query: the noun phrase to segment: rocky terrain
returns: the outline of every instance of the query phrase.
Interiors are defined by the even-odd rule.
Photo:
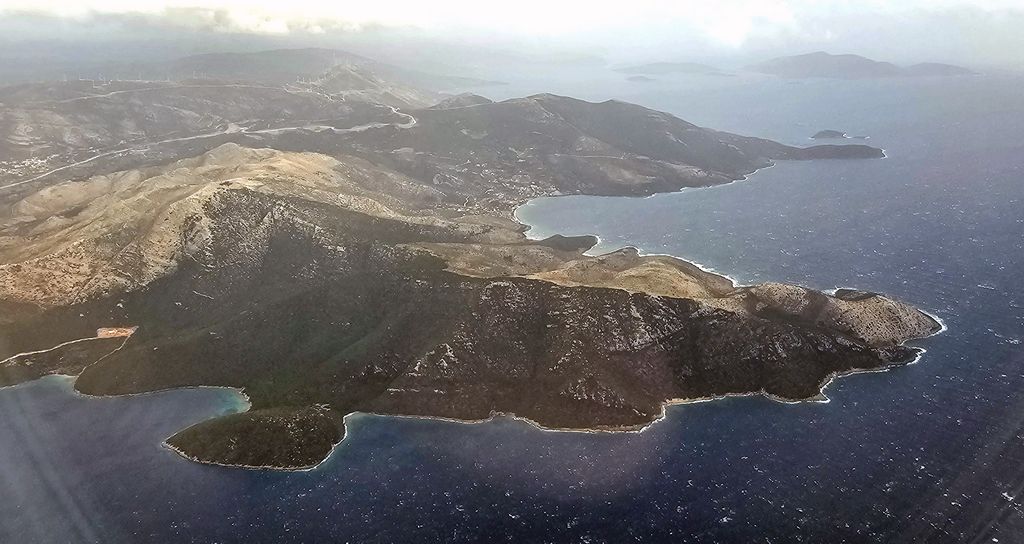
[[[236,133],[327,124],[341,128],[400,119],[389,106],[363,100],[347,100],[311,88],[266,86],[258,84],[198,80],[178,82],[76,82],[0,87],[0,181],[0,185],[46,176],[46,172],[109,157],[144,154],[161,145],[167,146],[226,136]]]
[[[410,109],[430,106],[442,100],[445,92],[455,88],[497,84],[472,78],[438,75],[396,67],[342,51],[326,49],[301,49],[242,53],[222,53],[199,55],[164,63],[107,67],[107,74],[131,74],[131,80],[87,79],[0,87],[0,185],[36,178],[57,169],[65,177],[93,173],[92,167],[132,155],[127,161],[101,171],[108,172],[134,166],[149,157],[176,158],[196,155],[195,149],[183,154],[160,155],[168,149],[211,141],[203,150],[211,149],[233,134],[312,126],[329,126],[341,129],[395,121],[394,107]]]
[[[475,420],[506,412],[550,428],[616,431],[641,428],[660,418],[666,403],[725,395],[758,393],[785,400],[820,398],[822,386],[835,375],[905,363],[918,353],[903,342],[934,333],[939,324],[914,308],[877,294],[845,290],[832,295],[782,283],[741,286],[675,258],[640,256],[631,248],[596,257],[583,254],[596,242],[592,237],[527,239],[512,214],[517,205],[534,196],[570,193],[640,195],[737,180],[776,159],[877,158],[882,152],[866,146],[795,147],[701,128],[661,112],[615,101],[596,104],[548,94],[496,103],[466,94],[429,107],[402,110],[357,99],[381,117],[358,127],[308,126],[243,130],[159,148],[162,153],[91,161],[84,175],[70,177],[67,170],[0,188],[0,379],[5,386],[53,373],[79,374],[75,389],[90,395],[114,395],[202,385],[242,388],[251,401],[251,410],[198,424],[167,439],[169,447],[195,461],[239,466],[293,469],[317,465],[345,435],[344,416],[355,411]],[[347,106],[336,90],[325,90],[322,100],[280,91],[272,96],[326,109]],[[74,84],[52,90],[44,100],[75,98]],[[133,90],[116,98],[150,104]]]

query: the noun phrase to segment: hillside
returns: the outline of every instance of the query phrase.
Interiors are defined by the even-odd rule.
[[[317,464],[344,435],[343,415],[355,411],[479,420],[495,412],[513,413],[548,427],[617,429],[641,427],[659,417],[665,402],[754,391],[786,399],[812,398],[833,374],[906,362],[916,351],[897,344],[935,331],[935,322],[911,308],[875,295],[840,299],[797,287],[767,284],[743,289],[681,261],[626,251],[596,258],[581,255],[590,244],[526,241],[519,225],[498,216],[464,215],[444,204],[437,187],[357,158],[245,148],[229,143],[193,159],[54,185],[13,203],[14,217],[2,225],[0,382],[14,383],[52,372],[81,373],[75,388],[91,395],[123,394],[194,385],[243,387],[253,404],[249,412],[206,422],[172,437],[169,444],[188,458],[222,464],[295,468]],[[128,336],[97,337],[97,329],[121,326]]]
[[[770,164],[773,159],[846,158],[880,158],[882,150],[860,145],[795,148],[767,140],[736,135],[699,127],[668,114],[618,101],[595,103],[560,96],[545,94],[495,103],[477,100],[466,107],[446,107],[412,111],[418,123],[405,131],[386,127],[343,136],[349,146],[317,148],[309,141],[294,144],[296,149],[328,151],[338,149],[373,160],[412,177],[433,183],[454,202],[488,191],[497,199],[516,201],[554,191],[565,194],[640,195],[677,190],[682,187],[712,185],[735,180]]]

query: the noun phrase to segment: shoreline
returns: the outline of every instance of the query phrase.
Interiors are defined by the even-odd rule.
[[[492,411],[486,418],[464,419],[442,416],[395,414],[359,411],[350,412],[343,415],[344,435],[317,464],[298,467],[287,467],[268,465],[247,465],[223,463],[201,459],[186,453],[168,442],[177,432],[163,439],[159,446],[172,452],[181,459],[199,464],[225,468],[277,472],[312,472],[328,463],[339,449],[353,435],[349,430],[349,418],[367,416],[387,418],[426,420],[465,425],[474,425],[490,423],[502,418],[527,425],[536,431],[552,433],[605,434],[641,434],[669,417],[668,411],[671,407],[706,403],[728,399],[760,397],[783,405],[828,404],[832,401],[825,394],[826,389],[837,379],[861,374],[884,373],[899,367],[917,364],[928,350],[917,347],[918,353],[911,361],[896,363],[873,369],[854,369],[847,371],[830,373],[820,384],[818,394],[800,399],[789,399],[768,393],[763,390],[686,398],[672,398],[660,403],[660,413],[649,422],[634,425],[611,427],[558,427],[545,425],[530,418],[506,412]],[[71,394],[86,399],[110,399],[145,396],[185,390],[214,389],[228,390],[238,395],[244,403],[244,408],[231,413],[243,413],[251,409],[251,402],[243,388],[227,386],[189,386],[168,388],[151,391],[113,395],[90,395],[79,391],[73,386],[78,376],[63,374],[50,374],[36,379],[6,387],[0,390],[29,385],[48,378],[59,379],[68,382]],[[928,313],[943,327],[926,339],[948,330],[941,319]],[[187,430],[191,425],[178,431]]]
[[[247,465],[222,463],[200,459],[194,456],[187,454],[180,449],[167,442],[170,437],[161,441],[160,446],[172,452],[184,460],[198,464],[219,467],[235,469],[241,469],[253,471],[292,472],[308,472],[314,470],[329,460],[337,448],[344,440],[344,438],[335,445],[325,458],[315,465],[304,466],[300,467],[281,467],[269,465]]]
[[[724,183],[695,187],[683,187],[676,191],[658,192],[643,196],[623,195],[619,196],[601,195],[563,194],[540,195],[520,203],[513,203],[512,219],[522,226],[521,233],[527,241],[539,241],[553,235],[572,236],[593,236],[598,242],[581,254],[591,257],[598,257],[626,249],[635,249],[640,257],[668,257],[693,266],[702,271],[730,281],[735,288],[751,287],[758,284],[744,282],[737,277],[716,269],[712,266],[679,255],[668,253],[649,252],[638,246],[628,244],[599,253],[593,251],[604,241],[600,235],[591,233],[573,234],[553,232],[546,236],[530,235],[539,225],[525,222],[519,215],[519,210],[533,202],[542,199],[581,196],[593,198],[626,198],[647,199],[659,196],[681,194],[697,190],[709,190],[747,181],[757,173],[777,166],[778,161],[773,161],[770,165],[756,170],[740,178]],[[944,322],[936,316],[934,312],[913,305],[913,307],[935,321],[941,326],[939,331],[925,338],[945,332],[948,328]],[[836,286],[828,289],[816,289],[799,284],[794,285],[816,290],[833,296],[838,289],[864,290],[860,288]],[[876,293],[887,298],[892,298],[889,294]],[[763,280],[769,283],[776,280]]]
[[[269,465],[242,465],[203,460],[188,454],[167,442],[171,437],[188,428],[184,428],[164,439],[160,444],[187,461],[213,466],[282,472],[305,472],[315,470],[327,463],[351,435],[348,429],[348,418],[360,415],[432,420],[471,425],[485,423],[504,418],[524,423],[543,432],[565,432],[595,434],[641,433],[667,418],[669,407],[709,402],[731,398],[760,397],[782,404],[795,405],[808,403],[827,404],[832,400],[824,393],[836,379],[861,374],[887,372],[895,368],[919,363],[927,349],[911,345],[917,352],[912,360],[892,363],[877,367],[828,373],[819,384],[817,394],[802,399],[789,399],[770,394],[763,390],[731,393],[688,398],[674,398],[661,401],[659,414],[651,421],[634,425],[586,428],[556,427],[547,426],[532,419],[514,414],[494,411],[487,418],[464,419],[441,416],[394,414],[355,411],[342,415],[342,437],[317,464],[297,467],[285,467]],[[73,385],[78,376],[59,375],[72,379],[72,392],[86,398],[108,398],[138,396],[187,389],[228,389],[240,396],[244,404],[235,413],[243,413],[251,410],[252,402],[242,388],[227,386],[194,386],[172,387],[158,390],[111,395],[91,395],[78,391]],[[597,240],[594,246],[583,252],[584,256],[598,256],[628,248],[634,248],[640,256],[660,256],[674,259],[726,280],[735,287],[748,286],[732,276],[722,273],[707,265],[668,253],[647,253],[638,247],[629,245],[602,253],[590,253],[603,242],[599,236],[592,235]],[[519,209],[538,199],[559,196],[595,196],[599,195],[555,195],[540,195],[520,203],[512,202],[511,218],[522,227],[520,232],[525,239],[534,241],[544,239],[528,234],[538,226],[523,221],[519,215]],[[707,189],[731,185],[740,181],[747,181],[760,170],[774,167],[777,163],[773,161],[770,165],[728,182],[698,187],[684,187],[677,190],[641,196],[624,196],[624,198],[650,198],[662,194],[684,193],[690,190]],[[914,307],[938,324],[938,329],[925,336],[909,339],[898,345],[904,346],[911,342],[938,335],[948,330],[946,323],[936,314]],[[129,334],[115,352],[121,349],[132,338]],[[599,196],[603,198],[623,198],[623,196]],[[26,383],[31,383],[48,376],[42,376]],[[830,290],[833,295],[840,287]]]
[[[760,395],[771,400],[786,404],[799,404],[807,402],[826,403],[831,401],[825,394],[826,389],[837,379],[858,374],[887,372],[893,369],[918,363],[928,351],[924,348],[909,343],[946,333],[950,329],[945,321],[934,312],[914,305],[915,309],[934,321],[938,326],[937,330],[925,336],[909,339],[897,345],[915,348],[918,352],[911,361],[894,363],[873,369],[858,369],[842,372],[833,372],[819,385],[819,394],[805,399],[785,399],[759,391],[759,392],[736,393],[693,399],[672,399],[663,403],[663,416],[646,426],[650,426],[664,418],[664,408],[668,406],[698,403],[734,397],[743,397]],[[513,212],[513,218],[525,227],[522,232],[526,239],[536,241],[544,238],[529,235],[538,225],[525,222],[519,217],[519,210],[534,201],[544,198],[553,198],[569,196],[586,196],[598,198],[639,198],[646,199],[661,195],[680,194],[695,190],[707,190],[732,185],[738,182],[746,181],[759,172],[776,166],[779,161],[773,161],[770,165],[756,170],[738,179],[726,183],[695,187],[685,187],[676,191],[655,193],[641,197],[594,195],[548,195],[536,197],[516,206]],[[641,257],[654,256],[668,257],[692,265],[704,272],[718,276],[731,282],[734,287],[738,288],[751,286],[756,284],[743,283],[733,276],[719,271],[708,265],[675,254],[645,252],[643,248],[632,245],[626,245],[601,253],[592,253],[593,247],[582,254],[590,256],[600,256],[626,249],[634,249]],[[840,289],[861,290],[855,287],[836,287],[821,291],[832,296]],[[589,233],[584,235],[594,236],[598,241],[594,248],[602,242],[599,235]],[[882,159],[889,158],[884,149]],[[882,295],[888,299],[890,295]]]
[[[317,464],[298,467],[285,467],[269,465],[240,465],[204,460],[188,454],[167,442],[172,436],[192,426],[185,427],[162,440],[160,445],[184,460],[204,465],[257,471],[261,470],[277,472],[308,472],[316,470],[330,461],[338,450],[351,436],[348,423],[349,418],[365,415],[388,418],[431,420],[464,425],[484,424],[503,418],[525,424],[540,432],[595,434],[640,434],[668,418],[668,411],[671,407],[705,403],[734,398],[760,397],[783,405],[828,404],[832,401],[824,392],[838,379],[857,375],[888,372],[896,368],[917,364],[927,352],[927,348],[912,346],[918,352],[912,360],[869,369],[855,369],[827,374],[819,385],[819,392],[815,395],[800,399],[789,399],[768,393],[763,390],[696,397],[668,399],[660,403],[660,413],[651,421],[634,425],[611,427],[557,427],[545,425],[530,418],[506,412],[492,411],[486,418],[464,419],[442,416],[417,415],[354,411],[343,415],[343,436]],[[251,409],[252,403],[243,388],[227,386],[209,386],[203,385],[166,388],[159,390],[111,395],[92,395],[80,392],[73,386],[78,376],[55,373],[25,382],[5,387],[0,390],[23,386],[49,378],[67,380],[72,395],[87,399],[108,399],[143,396],[194,389],[217,389],[228,390],[237,395],[244,404],[238,410],[230,413],[244,413]],[[940,328],[930,335],[916,339],[930,338],[949,330],[945,321],[931,313],[920,310],[938,323]]]
[[[533,202],[541,199],[580,196],[595,198],[632,198],[644,200],[666,195],[683,194],[687,192],[725,187],[739,183],[749,181],[751,177],[762,171],[777,167],[779,160],[771,160],[770,164],[752,171],[740,177],[727,182],[700,186],[682,187],[673,191],[660,191],[645,195],[596,195],[574,194],[551,194],[537,196],[521,202],[512,202],[513,209],[511,215],[512,219],[523,227],[520,232],[527,241],[539,241],[547,238],[528,234],[538,226],[524,221],[519,217],[519,210]],[[723,272],[719,271],[708,265],[676,255],[665,253],[651,253],[633,245],[627,245],[601,253],[594,253],[594,248],[598,247],[603,241],[599,234],[587,233],[579,236],[593,236],[597,241],[592,247],[581,254],[586,256],[597,257],[625,249],[633,248],[641,257],[654,256],[660,256],[669,257],[694,266],[704,272],[715,275],[728,280],[736,287],[744,287],[752,285],[740,282],[737,278]],[[548,236],[559,234],[565,236],[570,236],[563,233],[553,233]]]
[[[348,423],[350,418],[367,415],[375,417],[437,421],[462,425],[474,425],[490,423],[502,418],[527,425],[539,432],[593,434],[641,434],[669,417],[668,411],[671,407],[705,403],[736,398],[760,397],[769,401],[792,406],[808,404],[828,404],[832,402],[825,391],[838,379],[864,374],[886,373],[898,368],[918,364],[929,350],[918,346],[912,346],[917,352],[913,359],[903,362],[896,362],[875,368],[854,369],[827,374],[819,384],[817,394],[802,399],[789,399],[768,393],[763,390],[686,398],[673,398],[661,402],[659,415],[649,422],[634,425],[611,427],[560,427],[548,426],[530,418],[507,412],[493,411],[485,418],[465,419],[443,416],[400,414],[358,411],[350,412],[343,416],[344,434],[341,440],[334,444],[328,454],[318,464],[301,467],[235,465],[203,460],[187,454],[167,442],[170,436],[160,444],[187,460],[205,465],[252,470],[265,470],[277,472],[307,472],[315,470],[329,462],[336,452],[351,436]],[[935,321],[941,327],[930,335],[910,340],[920,340],[936,336],[948,330],[945,321],[930,312],[919,310]]]

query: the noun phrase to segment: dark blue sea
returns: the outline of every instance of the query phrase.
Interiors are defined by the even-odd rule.
[[[820,129],[839,129],[886,150],[886,160],[783,163],[730,185],[643,198],[556,197],[531,202],[517,212],[535,237],[557,233],[600,235],[599,252],[625,246],[686,257],[745,283],[776,279],[824,289],[845,286],[883,292],[930,311],[949,326],[943,334],[916,343],[928,351],[916,365],[837,380],[826,391],[831,403],[784,405],[761,398],[738,398],[670,408],[666,419],[639,434],[548,433],[512,420],[468,424],[362,415],[349,416],[348,436],[328,461],[312,472],[276,473],[201,466],[178,458],[159,443],[179,428],[245,406],[238,394],[222,389],[183,390],[120,398],[87,398],[74,393],[68,378],[52,377],[0,391],[0,542],[426,542],[442,540],[500,542],[1024,542],[1024,118],[1024,78],[996,74],[976,77],[802,82],[746,77],[664,77],[652,83],[627,83],[617,74],[594,70],[532,75],[508,86],[482,90],[496,99],[546,90],[596,100],[619,98],[670,112],[701,125],[803,145]]]

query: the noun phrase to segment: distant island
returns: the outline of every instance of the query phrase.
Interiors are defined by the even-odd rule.
[[[658,62],[618,68],[614,71],[625,74],[652,75],[685,74],[714,75],[725,75],[715,67],[699,63],[681,62]]]
[[[655,79],[647,76],[641,75],[635,75],[627,77],[627,81],[644,83],[657,81]]]
[[[844,139],[849,138],[845,132],[836,130],[826,130],[822,130],[814,134],[811,138],[814,139]]]
[[[780,57],[748,66],[747,70],[789,78],[827,78],[848,79],[937,76],[955,76],[976,75],[977,73],[969,69],[953,65],[937,63],[924,63],[903,67],[887,62],[883,62],[852,54],[830,54],[823,51],[795,56]]]
[[[201,422],[169,436],[165,446],[193,461],[249,468],[298,469],[318,465],[346,435],[345,415],[356,412],[480,421],[503,412],[546,428],[617,431],[641,429],[662,417],[668,404],[737,395],[760,395],[787,401],[822,399],[822,388],[836,376],[906,364],[921,352],[903,343],[935,333],[941,324],[920,310],[880,294],[843,291],[834,295],[799,286],[771,282],[744,286],[671,256],[643,256],[631,247],[596,257],[585,254],[597,241],[590,236],[529,239],[514,214],[518,205],[541,196],[574,194],[636,196],[730,183],[781,160],[878,159],[884,152],[866,145],[797,146],[700,127],[670,114],[616,100],[595,103],[546,93],[496,102],[471,93],[445,97],[392,79],[369,64],[341,63],[285,84],[238,79],[262,74],[234,72],[231,79],[175,82],[53,82],[0,88],[0,113],[13,121],[0,127],[0,219],[0,387],[56,373],[76,375],[75,390],[91,395],[119,395],[195,386],[238,387],[251,401],[249,410]],[[303,53],[269,52],[269,59],[303,59]],[[323,51],[308,52],[319,71]]]

